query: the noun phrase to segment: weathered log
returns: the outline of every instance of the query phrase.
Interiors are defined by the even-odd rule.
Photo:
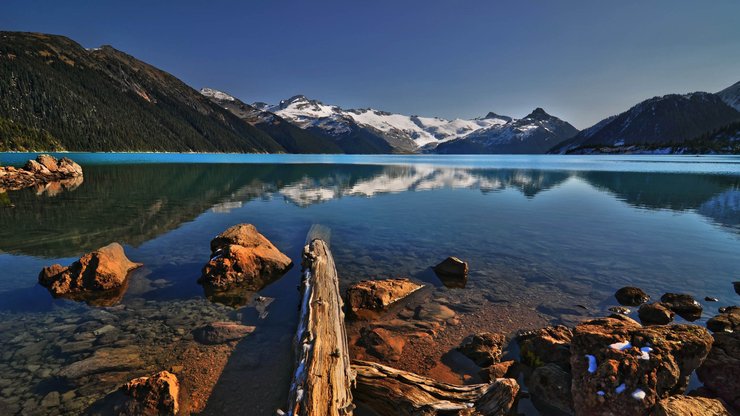
[[[302,263],[303,273],[301,285],[302,301],[298,327],[295,339],[296,363],[294,375],[289,394],[288,415],[343,416],[352,414],[354,407],[352,400],[351,384],[354,378],[349,359],[349,352],[338,280],[335,264],[327,243],[321,239],[310,238],[316,231],[325,229],[312,227],[307,244],[304,248]]]
[[[479,415],[506,415],[512,409],[519,389],[517,382],[513,379],[495,379],[490,384],[456,385],[438,382],[432,379],[372,362],[354,360],[351,367],[356,373],[354,395],[357,400],[365,404],[380,415],[428,416],[437,415],[458,415],[462,416]]]

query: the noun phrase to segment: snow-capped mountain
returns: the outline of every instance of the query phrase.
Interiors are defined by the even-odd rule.
[[[740,111],[740,82],[738,82],[723,90],[718,92],[717,95],[728,105]]]
[[[565,140],[570,138],[577,134],[578,130],[570,124],[545,112],[542,108],[538,108],[522,119],[510,119],[506,123],[494,125],[474,131],[460,138],[439,144],[434,151],[438,153],[454,153],[458,154],[473,153],[520,153],[543,153]]]
[[[341,142],[353,137],[357,140],[373,141],[371,139],[383,141],[392,149],[406,152],[415,151],[423,147],[433,147],[440,143],[466,136],[475,131],[493,126],[506,124],[512,118],[490,114],[484,118],[470,120],[460,119],[448,120],[436,117],[410,116],[371,109],[343,109],[338,106],[329,105],[298,95],[272,106],[264,103],[254,103],[255,107],[274,113],[305,129],[324,132]]]
[[[719,95],[703,92],[697,92],[683,95],[673,94],[651,98],[636,105],[621,114],[605,119],[551,150],[555,153],[587,153],[605,151],[629,151],[630,146],[645,147],[676,146],[691,140],[707,132],[720,128],[740,119],[740,112],[726,104]]]

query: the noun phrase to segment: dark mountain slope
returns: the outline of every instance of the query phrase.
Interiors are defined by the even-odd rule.
[[[30,33],[0,32],[0,150],[155,151],[282,152],[283,148],[266,134],[211,102],[173,76],[108,46],[88,51],[66,37]]]
[[[633,146],[656,148],[661,147],[674,147],[714,129],[719,128],[740,119],[740,113],[725,103],[718,95],[708,93],[698,92],[693,94],[679,95],[675,94],[657,97],[642,102],[623,113],[603,120],[592,127],[584,130],[571,139],[552,149],[553,153],[586,153],[610,151],[619,152],[626,151]]]

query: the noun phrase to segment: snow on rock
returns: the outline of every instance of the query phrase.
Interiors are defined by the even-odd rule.
[[[210,98],[214,98],[219,100],[236,101],[234,97],[221,91],[205,87],[200,89],[200,93],[205,96]]]

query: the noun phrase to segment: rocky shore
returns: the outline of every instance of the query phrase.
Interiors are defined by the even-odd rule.
[[[536,309],[483,296],[468,285],[469,264],[451,256],[430,269],[436,274],[442,291],[410,278],[367,279],[348,285],[344,294],[347,333],[351,358],[376,363],[453,386],[492,383],[506,378],[519,402],[531,402],[542,414],[681,415],[728,415],[740,409],[740,387],[736,376],[740,370],[740,307],[721,307],[705,327],[688,323],[671,323],[679,317],[689,322],[700,318],[707,310],[689,294],[666,293],[656,302],[638,287],[624,287],[614,294],[619,305],[608,308],[616,312],[604,318],[587,315],[588,307],[568,309],[543,303]],[[255,294],[282,276],[292,265],[293,261],[248,223],[229,228],[211,241],[211,256],[205,263],[199,280],[208,294],[244,294],[244,300],[226,306],[201,299],[168,302],[142,301],[119,304],[123,295],[168,284],[131,271],[143,265],[130,261],[119,244],[113,243],[85,255],[69,266],[54,265],[43,268],[38,281],[54,295],[92,304],[80,318],[78,311],[63,309],[47,315],[44,331],[26,331],[23,324],[8,317],[0,325],[0,341],[9,348],[3,352],[0,370],[24,381],[18,385],[0,378],[0,404],[12,414],[54,414],[183,415],[215,412],[218,383],[225,383],[228,366],[234,366],[239,377],[249,376],[251,370],[269,371],[265,353],[291,343],[285,336],[262,336],[260,324],[244,324],[245,310],[264,320],[271,301]],[[564,325],[553,325],[540,311],[568,316]],[[689,380],[695,373],[704,386],[689,391]],[[247,341],[255,351],[243,350],[241,359],[231,355]],[[257,395],[277,395],[275,386],[265,386]],[[636,307],[640,323],[626,315],[635,315],[628,307]],[[469,296],[463,304],[454,296]]]
[[[57,182],[61,183],[65,186],[78,185],[77,178],[81,178],[83,175],[82,167],[70,159],[65,157],[58,160],[53,156],[41,154],[34,160],[30,160],[21,168],[17,168],[10,166],[0,167],[0,193],[36,186],[42,186],[52,183]]]

